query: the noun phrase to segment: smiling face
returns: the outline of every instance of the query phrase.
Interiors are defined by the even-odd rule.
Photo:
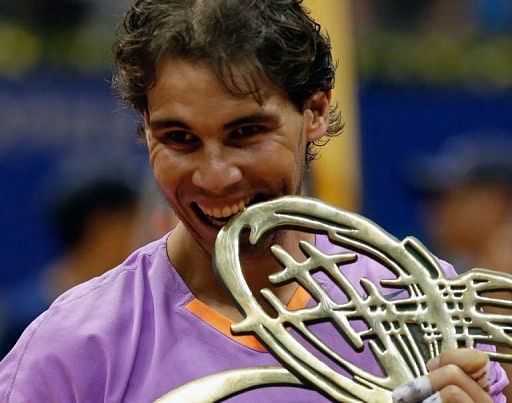
[[[212,252],[216,236],[221,226],[234,214],[251,204],[285,195],[300,193],[304,171],[306,144],[324,136],[328,122],[328,93],[318,93],[309,100],[304,111],[300,112],[276,91],[267,90],[262,93],[263,102],[261,106],[252,96],[237,99],[228,93],[207,66],[169,58],[162,61],[157,72],[156,83],[148,93],[148,109],[145,117],[150,159],[156,179],[169,203],[183,223],[187,235],[208,254]]]

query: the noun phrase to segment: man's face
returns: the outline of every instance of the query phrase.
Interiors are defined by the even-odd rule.
[[[472,183],[455,186],[432,200],[429,205],[431,213],[429,229],[434,240],[449,253],[456,255],[463,254],[475,256],[479,254],[488,237],[502,225],[508,215],[509,199],[507,192],[500,185]]]
[[[211,71],[205,66],[175,59],[166,59],[160,64],[155,85],[148,93],[148,112],[145,117],[150,158],[156,179],[168,201],[192,237],[207,253],[211,253],[219,229],[231,216],[251,204],[289,194],[298,194],[301,189],[307,143],[322,137],[326,129],[325,111],[317,106],[317,100],[302,113],[278,93],[267,90],[263,95],[264,102],[260,106],[252,96],[239,99],[228,94]],[[322,107],[328,109],[328,101],[325,94],[320,94]]]

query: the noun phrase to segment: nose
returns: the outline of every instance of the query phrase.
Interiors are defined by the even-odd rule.
[[[241,181],[242,177],[242,172],[236,161],[236,151],[227,147],[213,147],[209,148],[205,147],[204,151],[200,157],[192,176],[192,183],[196,186],[204,190],[214,193],[220,194],[231,186]]]

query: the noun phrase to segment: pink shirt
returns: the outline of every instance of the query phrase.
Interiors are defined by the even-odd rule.
[[[40,316],[27,328],[14,348],[0,364],[0,400],[14,402],[150,402],[172,389],[197,378],[229,369],[258,366],[279,365],[275,358],[251,338],[233,338],[226,334],[228,320],[196,300],[168,260],[166,250],[166,237],[135,251],[121,266],[70,290],[57,299],[47,311]],[[258,402],[268,401],[285,402],[311,402],[330,401],[315,391],[293,387],[264,387],[237,396],[229,401]],[[342,349],[343,355],[354,363],[378,374],[379,369],[367,347],[362,353],[355,353],[332,327],[320,324],[317,331],[327,342]],[[356,262],[342,267],[343,272],[362,294],[359,279],[365,276],[375,283],[389,274],[384,268],[363,255]],[[491,393],[495,402],[506,402],[501,390],[509,383],[500,365],[492,363]],[[324,236],[318,236],[316,245],[326,253],[333,252],[333,247]],[[320,275],[317,282],[329,289],[333,286],[326,278]],[[292,303],[304,304],[304,294],[294,296]],[[456,275],[451,265],[442,264],[448,275]]]

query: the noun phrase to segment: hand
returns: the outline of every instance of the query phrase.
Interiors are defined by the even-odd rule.
[[[421,402],[428,403],[469,403],[473,402],[482,403],[493,402],[487,392],[489,384],[489,362],[487,354],[475,349],[458,349],[444,352],[439,356],[431,360],[427,365],[430,372],[427,376],[418,378],[397,389],[393,393],[393,401],[397,403],[417,403]]]

